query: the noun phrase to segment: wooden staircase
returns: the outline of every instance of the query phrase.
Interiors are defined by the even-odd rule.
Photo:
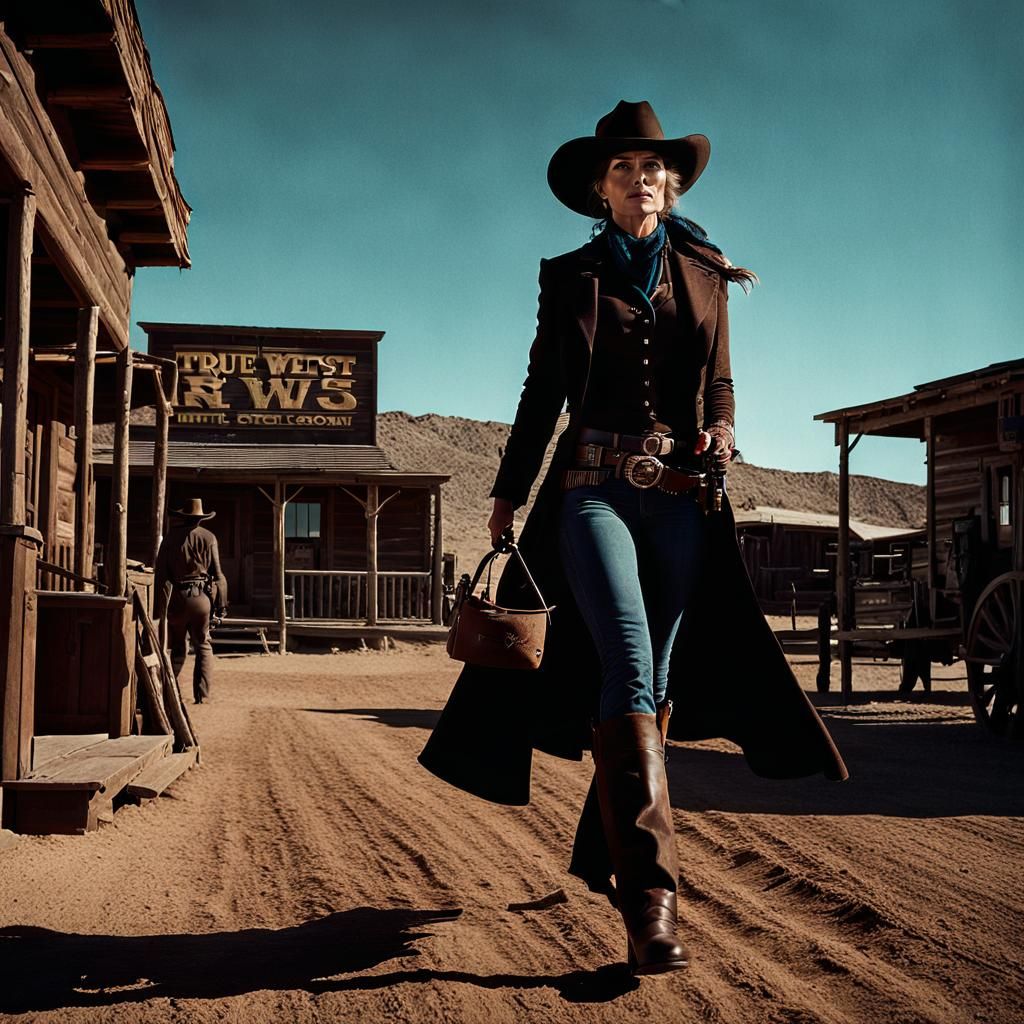
[[[172,754],[173,735],[130,736],[111,739],[102,734],[87,735],[38,736],[33,738],[32,771],[23,779],[3,781],[5,800],[13,800],[15,828],[22,834],[79,834],[96,829],[100,821],[112,819],[114,799],[125,790],[139,800],[157,795],[196,763],[198,747],[177,755]]]

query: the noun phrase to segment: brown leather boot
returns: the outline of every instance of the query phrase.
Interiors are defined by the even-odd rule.
[[[663,744],[655,715],[625,714],[600,723],[593,732],[598,799],[616,881],[617,902],[627,931],[629,965],[634,974],[653,974],[685,967],[689,956],[676,937],[678,863],[665,768]]]
[[[616,899],[611,877],[613,870],[600,812],[595,775],[591,782],[577,826],[568,872],[584,881],[592,892],[604,895],[617,907]],[[668,727],[673,705],[671,701],[667,701],[656,710],[656,720],[663,748],[667,739]]]

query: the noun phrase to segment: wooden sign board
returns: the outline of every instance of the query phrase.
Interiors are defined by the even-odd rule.
[[[149,335],[149,353],[175,360],[179,370],[173,429],[182,437],[186,431],[225,440],[366,445],[374,443],[377,405],[377,345],[381,332],[309,331],[286,329],[233,328],[200,325],[142,324]]]

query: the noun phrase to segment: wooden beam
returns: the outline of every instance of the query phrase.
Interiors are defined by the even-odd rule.
[[[932,416],[927,416],[924,421],[924,429],[926,448],[926,538],[928,557],[927,574],[928,596],[930,618],[933,622],[936,614],[937,588],[937,545],[935,455],[935,425]]]
[[[431,488],[433,500],[433,549],[431,599],[431,616],[433,624],[441,624],[443,607],[443,551],[442,511],[441,506],[442,499],[441,488],[439,484],[434,484]]]
[[[86,50],[106,49],[112,47],[114,40],[114,32],[102,32],[98,33],[59,33],[29,34],[25,36],[24,47],[29,50],[55,49]]]
[[[37,611],[36,584],[36,561],[42,538],[32,527],[0,527],[0,777],[13,780],[24,777],[31,769],[31,754],[34,717],[36,634]],[[0,824],[12,828],[14,804],[12,800],[8,806],[0,806]]]
[[[109,198],[102,201],[100,205],[109,210],[136,211],[153,211],[158,214],[163,211],[158,199],[152,198]]]
[[[367,499],[365,508],[367,553],[367,625],[376,627],[378,604],[378,542],[377,530],[378,518],[378,498],[379,490],[377,484],[368,484],[367,489]]]
[[[156,424],[153,455],[152,496],[151,515],[151,565],[155,567],[157,563],[157,557],[163,537],[163,530],[166,507],[166,490],[169,423],[171,407],[166,398],[167,388],[165,377],[165,368],[158,368],[155,372],[155,379],[158,384],[158,398],[156,404]]]
[[[285,583],[285,510],[284,490],[280,479],[275,479],[274,502],[274,556],[275,578],[275,600],[279,629],[279,654],[287,653],[287,609]]]
[[[117,345],[127,347],[131,281],[123,259],[108,236],[105,221],[94,211],[85,194],[80,177],[70,165],[47,112],[34,90],[34,71],[7,34],[0,32],[0,78],[9,83],[3,90],[4,99],[0,106],[0,156],[10,167],[11,174],[19,180],[32,183],[38,206],[37,231],[46,249],[82,303],[99,305],[101,322]]]
[[[173,242],[170,233],[162,231],[146,231],[130,230],[121,232],[117,236],[118,241],[124,244],[159,244],[168,245]]]
[[[839,432],[839,494],[836,578],[837,616],[839,631],[848,630],[852,625],[849,603],[851,595],[849,530],[850,526],[849,505],[849,439],[848,424],[844,417],[837,425]],[[852,694],[852,649],[849,641],[839,640],[841,678],[841,689],[843,702],[849,704]]]
[[[79,310],[78,335],[75,359],[75,383],[74,387],[76,454],[76,491],[75,570],[82,577],[92,577],[92,545],[93,525],[90,515],[90,500],[93,473],[92,464],[93,440],[94,384],[99,310],[95,305]]]
[[[126,349],[117,355],[117,415],[115,426],[111,487],[108,543],[104,556],[107,591],[110,596],[121,596],[125,594],[127,582],[127,518],[129,483],[129,429],[133,366],[131,349]]]
[[[128,105],[131,101],[130,92],[125,85],[104,86],[84,85],[67,86],[50,90],[46,94],[46,102],[53,105],[75,107],[117,106]]]
[[[1013,555],[1013,567],[1015,571],[1020,572],[1024,571],[1024,454],[1018,452],[1013,466],[1014,478],[1016,482],[1011,507],[1011,513],[1013,517],[1014,542]],[[1018,651],[1017,658],[1024,659],[1024,653]],[[1015,635],[1019,638],[1023,635],[1019,628]],[[1018,605],[1018,614],[1022,614],[1022,608]],[[1024,664],[1023,660],[1017,664]]]
[[[181,268],[186,268],[190,265],[175,255],[154,255],[146,253],[144,262],[139,264],[148,267],[152,267],[163,266]]]
[[[136,157],[99,156],[80,159],[78,166],[78,170],[86,171],[134,172],[147,170],[150,165],[149,159]]]
[[[4,325],[4,377],[2,395],[3,416],[0,431],[0,523],[7,525],[25,525],[26,496],[25,457],[29,364],[29,337],[33,233],[36,213],[36,196],[26,189],[14,196],[9,207]]]

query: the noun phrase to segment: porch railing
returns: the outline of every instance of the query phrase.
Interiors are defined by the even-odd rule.
[[[319,619],[365,621],[368,617],[367,609],[368,575],[367,571],[286,570],[286,594],[289,598],[289,617],[295,620]],[[431,571],[377,572],[377,620],[431,620]]]

